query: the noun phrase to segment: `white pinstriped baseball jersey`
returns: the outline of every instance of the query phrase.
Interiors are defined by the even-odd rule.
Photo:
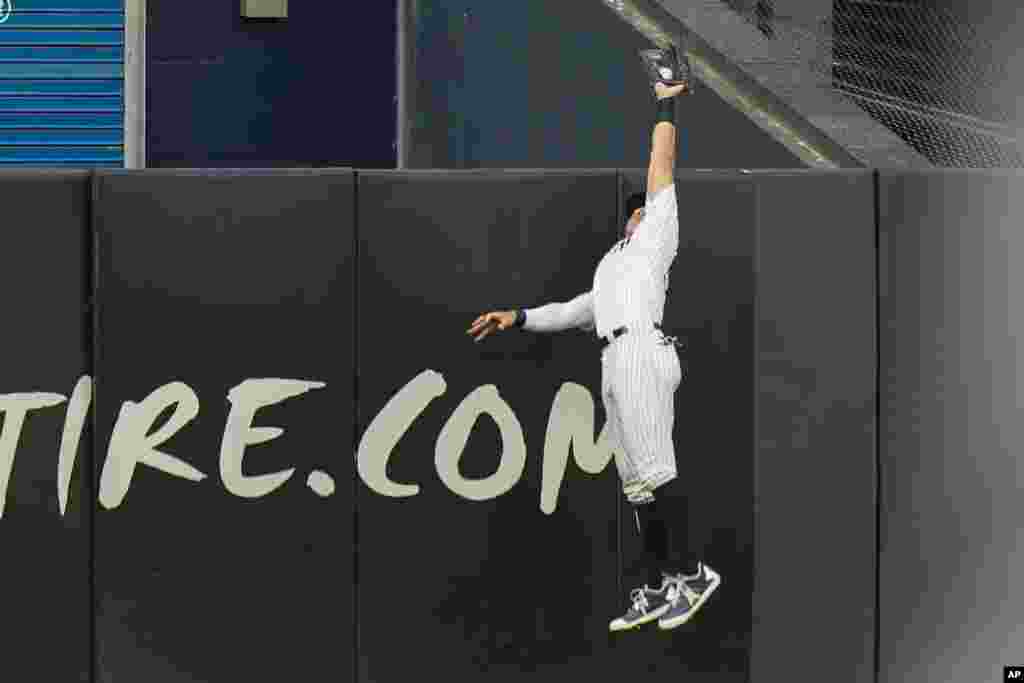
[[[678,250],[679,231],[675,186],[671,184],[648,199],[644,218],[629,239],[622,238],[600,261],[595,273],[592,289],[568,302],[552,303],[526,311],[525,330],[550,332],[573,328],[593,330],[601,337],[608,337],[618,326],[629,326],[630,332],[605,348],[602,354],[602,398],[612,438],[617,445],[615,462],[625,494],[631,502],[642,503],[652,499],[654,489],[678,475],[673,440],[674,394],[681,381],[681,369],[675,347],[653,328],[653,324],[662,322],[671,266]]]
[[[679,234],[675,188],[673,183],[662,189],[646,204],[644,219],[636,228],[631,237],[620,240],[600,261],[593,280],[592,295],[596,332],[599,337],[605,337],[622,324],[634,329],[642,329],[662,321],[668,284],[669,271],[677,253]]]
[[[595,331],[599,337],[605,337],[620,325],[648,326],[662,321],[667,290],[669,270],[678,250],[679,232],[675,187],[673,182],[647,201],[644,220],[637,226],[631,238],[621,240],[612,247],[599,263],[594,276],[592,289],[567,302],[552,303],[526,310],[525,330],[538,332],[553,332],[573,328]]]

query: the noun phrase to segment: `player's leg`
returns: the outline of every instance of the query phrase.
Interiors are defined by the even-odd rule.
[[[687,537],[687,497],[684,490],[685,479],[678,476],[678,463],[674,440],[675,414],[675,395],[682,380],[681,366],[674,344],[659,332],[650,351],[645,352],[646,345],[638,345],[637,353],[644,353],[649,359],[651,370],[642,377],[643,381],[634,384],[634,388],[648,398],[641,402],[647,405],[646,412],[650,422],[648,435],[637,435],[648,442],[647,477],[658,505],[651,509],[651,515],[657,518],[656,524],[664,525],[666,538],[666,556],[660,570],[674,576],[695,574],[697,569],[695,556]]]
[[[657,588],[663,583],[662,576],[668,557],[668,540],[666,527],[657,511],[657,503],[647,484],[641,477],[636,465],[636,460],[622,444],[620,414],[609,385],[611,383],[605,380],[602,393],[607,419],[607,428],[615,446],[615,461],[620,478],[623,483],[623,490],[643,548],[647,586]]]
[[[678,477],[654,490],[652,502],[637,508],[637,518],[644,540],[650,578],[648,586],[659,586],[657,594],[648,601],[658,607],[660,629],[674,629],[690,620],[703,606],[721,583],[721,575],[701,561],[688,535],[687,497],[683,481]]]
[[[690,513],[688,491],[686,491],[686,481],[678,476],[656,488],[653,493],[659,504],[655,512],[666,529],[666,545],[665,560],[661,570],[675,577],[681,576],[686,577],[696,576],[698,572],[699,555],[688,533]]]
[[[663,580],[661,569],[667,556],[667,540],[664,525],[650,524],[652,516],[645,511],[655,500],[636,465],[636,459],[631,455],[623,437],[621,415],[612,389],[615,365],[613,356],[609,356],[608,361],[603,364],[602,379],[602,397],[606,414],[608,437],[614,445],[616,466],[623,485],[623,491],[637,526],[643,549],[644,562],[647,573],[647,583],[630,591],[627,610],[624,615],[613,620],[608,627],[613,631],[628,630],[653,621],[663,615],[668,609],[668,587]]]
[[[632,465],[648,492],[678,476],[673,439],[674,417],[674,394],[679,384],[680,364],[673,347],[660,343],[655,335],[638,331],[628,335],[620,342],[612,379],[612,393],[618,409],[621,436]]]
[[[605,414],[605,429],[608,441],[613,446],[614,463],[625,493],[628,497],[634,489],[638,489],[638,473],[628,457],[622,444],[620,421],[614,398],[611,392],[611,383],[607,360],[602,359],[602,377],[601,396]]]
[[[659,627],[665,630],[675,628],[687,622],[700,610],[722,582],[721,575],[703,561],[687,534],[688,520],[688,499],[684,481],[678,478],[655,489],[655,496],[663,505],[662,512],[667,516],[669,565],[674,568],[668,571],[674,574],[671,588],[667,596],[670,606],[659,619]]]
[[[623,359],[622,375],[618,394],[629,407],[619,411],[625,441],[630,444],[631,461],[645,492],[652,492],[657,484],[676,476],[675,458],[671,446],[674,414],[672,404],[673,393],[678,383],[677,372],[668,355],[656,348],[646,339],[636,338],[621,347]],[[668,509],[655,492],[645,505],[635,506],[634,512],[640,534],[644,542],[649,585],[662,586],[662,574],[675,568],[669,565],[671,542]]]
[[[687,537],[686,479],[678,477],[673,439],[674,417],[674,395],[681,381],[680,363],[674,346],[650,339],[638,337],[621,346],[620,379],[613,386],[613,394],[619,407],[622,438],[642,480],[649,482],[648,489],[653,492],[654,503],[638,509],[641,528],[650,530],[656,538],[664,533],[665,550],[659,565],[661,574],[670,576],[665,597],[670,605],[658,621],[661,628],[673,628],[689,620],[703,605],[722,580],[711,568],[699,562]]]
[[[610,625],[610,630],[615,631],[631,629],[660,618],[671,608],[670,600],[673,580],[661,570],[668,556],[667,537],[667,530],[661,516],[651,512],[658,504],[657,500],[650,492],[645,492],[644,500],[630,503],[643,548],[643,562],[647,580],[644,584],[631,590],[629,596],[629,607],[624,615],[613,620]]]
[[[644,392],[635,390],[638,377],[649,375],[655,369],[651,359],[636,351],[639,340],[628,335],[616,345],[607,365],[607,374],[610,385],[607,399],[618,419],[618,434],[621,441],[624,460],[623,470],[632,478],[633,486],[625,489],[643,548],[643,560],[647,582],[630,593],[631,606],[625,615],[612,622],[611,630],[622,630],[635,627],[658,618],[667,611],[670,582],[665,581],[664,570],[668,557],[666,517],[658,512],[659,502],[651,492],[653,482],[662,481],[674,475],[674,470],[652,465],[650,432],[656,420],[641,419],[635,403]]]
[[[656,344],[650,339],[635,338],[622,346],[624,361],[622,377],[616,393],[628,407],[620,411],[623,436],[646,492],[653,492],[651,502],[635,509],[637,523],[646,553],[649,586],[663,585],[663,573],[679,573],[680,568],[671,561],[672,539],[675,523],[669,501],[660,500],[655,487],[676,478],[676,462],[672,439],[675,414],[673,401],[675,390],[679,383],[678,362],[673,362],[672,350]]]
[[[653,492],[658,504],[656,511],[666,528],[666,559],[664,571],[672,577],[673,585],[666,596],[671,606],[659,620],[659,627],[663,629],[675,628],[689,621],[705,603],[721,583],[721,576],[703,561],[689,534],[689,500],[686,477],[677,476],[655,487]],[[662,405],[665,412],[661,418],[671,435],[674,422],[674,395],[683,374],[670,372],[666,374],[671,393]],[[672,452],[672,459],[676,457],[672,445],[663,445],[665,452]],[[669,346],[674,357],[679,361],[673,346]]]

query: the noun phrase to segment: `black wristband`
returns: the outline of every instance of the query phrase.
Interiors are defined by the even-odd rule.
[[[521,327],[525,324],[526,320],[526,314],[524,310],[518,308],[516,318],[514,324],[515,327]]]
[[[655,123],[664,122],[675,124],[675,97],[667,97],[662,99],[658,100],[656,114]]]

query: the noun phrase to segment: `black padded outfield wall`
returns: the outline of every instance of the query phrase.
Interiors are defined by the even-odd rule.
[[[90,526],[92,521],[88,474],[91,457],[88,423],[91,374],[88,335],[90,285],[87,278],[89,175],[84,172],[38,173],[0,172],[0,205],[3,211],[3,246],[0,250],[0,287],[5,292],[0,367],[0,581],[2,588],[2,677],[4,680],[90,681]]]
[[[907,174],[882,171],[880,178],[881,372],[881,498],[883,513],[880,564],[880,683],[911,683],[1003,680],[1002,666],[1024,664],[1024,598],[1018,586],[1024,571],[1024,547],[1021,542],[1024,477],[1024,423],[1022,419],[1024,311],[1024,272],[1020,266],[1024,253],[1024,174],[1017,172],[970,171]]]
[[[755,582],[755,559],[793,549],[783,530],[800,504],[813,504],[819,519],[839,518],[822,498],[793,496],[781,477],[755,528],[757,395],[759,226],[787,224],[786,201],[765,212],[760,179],[730,172],[680,174],[681,246],[671,283],[665,327],[687,340],[689,376],[677,395],[677,455],[691,494],[690,538],[702,556],[726,576],[722,591],[696,621],[676,631],[607,635],[607,622],[624,609],[626,592],[639,581],[638,540],[604,440],[597,339],[581,331],[548,336],[514,332],[474,345],[464,331],[479,311],[564,301],[589,288],[597,260],[619,235],[621,197],[644,182],[642,171],[371,172],[331,172],[113,172],[95,177],[93,197],[96,269],[94,448],[96,680],[276,680],[293,676],[296,660],[308,671],[368,681],[407,677],[428,659],[449,673],[505,679],[527,670],[540,677],[635,675],[637,661],[652,678],[668,671],[703,681],[771,680],[781,659],[750,662],[752,601],[762,634],[786,628],[805,637],[817,627],[790,621],[772,598],[781,585],[789,609],[815,616],[800,576],[778,570],[772,581]],[[851,631],[863,628],[863,608],[853,600],[838,601],[829,618]],[[793,234],[770,265],[784,281]],[[407,657],[394,656],[394,643],[405,643]],[[85,265],[90,252],[68,248]],[[825,635],[817,641],[843,654]]]
[[[687,340],[688,377],[677,394],[677,456],[692,495],[688,525],[694,545],[726,580],[705,612],[675,632],[606,633],[638,576],[636,534],[604,439],[597,341],[585,331],[542,336],[514,330],[474,345],[464,331],[481,311],[564,301],[589,288],[597,260],[619,234],[621,197],[644,181],[640,171],[357,172],[341,171],[118,172],[87,174],[0,175],[6,239],[0,276],[8,292],[0,392],[4,609],[5,671],[13,680],[154,681],[396,680],[423,670],[502,680],[527,672],[542,680],[579,676],[660,680],[667,671],[698,681],[838,680],[867,683],[878,665],[881,683],[996,679],[1022,643],[1013,579],[1019,573],[1018,340],[1022,333],[1014,268],[1023,178],[1015,173],[689,172],[679,174],[681,248],[671,279],[665,327]],[[89,271],[97,308],[88,314]]]
[[[353,643],[352,431],[354,172],[223,173],[117,172],[96,177],[97,327],[96,431],[98,502],[95,536],[98,681],[198,681],[351,680]]]
[[[756,550],[751,663],[755,682],[832,680],[847,683],[869,683],[874,680],[875,622],[875,492],[876,488],[875,415],[875,235],[873,174],[867,171],[753,172],[758,200],[756,342],[756,435],[754,531]]]

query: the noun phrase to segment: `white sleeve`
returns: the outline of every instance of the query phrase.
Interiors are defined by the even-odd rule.
[[[679,236],[678,209],[674,182],[659,190],[653,197],[648,197],[645,209],[645,217],[634,233],[632,241],[650,253],[653,261],[666,271],[674,259],[678,250]]]
[[[542,306],[525,310],[526,318],[523,329],[535,332],[555,332],[575,328],[590,330],[594,329],[594,320],[592,294],[589,290],[568,302],[559,302],[546,304]]]

